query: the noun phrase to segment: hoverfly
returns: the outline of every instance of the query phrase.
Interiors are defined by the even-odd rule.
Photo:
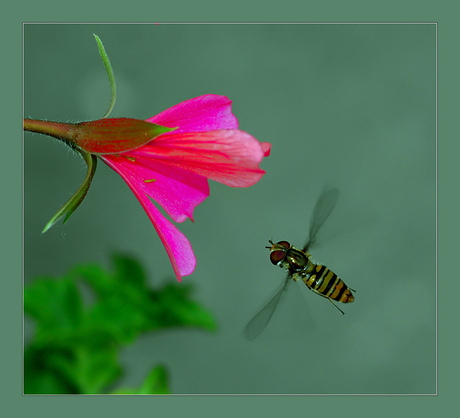
[[[255,338],[262,332],[272,316],[279,301],[290,280],[297,281],[301,279],[310,290],[331,301],[340,312],[344,313],[334,302],[350,303],[355,300],[348,286],[334,273],[325,266],[314,263],[308,250],[310,246],[315,240],[317,233],[332,211],[338,201],[339,193],[338,188],[325,188],[315,205],[310,222],[309,238],[303,249],[294,248],[288,241],[282,241],[275,243],[269,241],[271,245],[266,247],[270,250],[270,261],[287,271],[287,275],[283,284],[266,306],[251,319],[244,331],[245,337],[249,340]]]

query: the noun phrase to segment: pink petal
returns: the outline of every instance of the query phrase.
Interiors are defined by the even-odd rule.
[[[175,226],[168,221],[154,205],[144,192],[140,186],[139,188],[140,183],[119,165],[114,165],[113,162],[104,157],[104,161],[122,176],[142,206],[149,217],[159,236],[165,248],[170,259],[177,278],[181,282],[181,276],[191,275],[194,270],[196,265],[196,259],[189,241]]]
[[[220,130],[207,132],[178,134],[174,133],[161,135],[146,145],[129,153],[133,157],[143,157],[163,162],[168,165],[186,170],[233,187],[247,187],[256,183],[263,175],[265,171],[259,168],[259,164],[262,160],[265,153],[269,152],[269,145],[262,145],[253,137],[244,131],[236,130]]]
[[[209,94],[191,99],[180,103],[147,120],[146,121],[171,128],[178,127],[173,133],[194,132],[203,132],[224,129],[236,129],[238,126],[237,118],[231,113],[231,100],[224,96]]]
[[[151,197],[163,207],[171,218],[177,222],[182,222],[188,217],[193,219],[193,212],[194,208],[205,200],[209,195],[209,187],[207,179],[199,175],[174,167],[167,165],[162,161],[133,155],[129,152],[116,156],[107,155],[101,157],[109,166],[117,172],[125,179],[129,177],[132,184],[139,190]]]
[[[270,155],[271,149],[271,144],[267,142],[262,142],[261,144],[263,152],[264,152],[264,157],[268,157]]]

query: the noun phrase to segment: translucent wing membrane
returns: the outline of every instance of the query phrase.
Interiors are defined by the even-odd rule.
[[[306,251],[314,241],[319,230],[334,208],[339,198],[339,190],[336,188],[330,188],[326,186],[323,190],[314,207],[310,222],[309,239],[302,251]],[[291,277],[288,273],[283,284],[268,303],[252,318],[246,326],[244,331],[244,335],[247,340],[251,340],[260,335],[267,325],[271,318],[276,308],[281,297],[290,281]],[[278,264],[279,260],[276,252],[271,252],[271,260],[273,264]],[[286,246],[290,246],[290,244],[286,242]],[[283,252],[283,257],[286,255]],[[322,296],[325,295],[318,293]]]
[[[277,306],[279,301],[287,286],[290,281],[290,277],[288,274],[282,286],[265,306],[249,321],[244,330],[244,335],[247,340],[251,340],[255,338],[260,335],[265,328],[272,316]]]
[[[309,239],[303,249],[305,252],[314,241],[316,236],[316,235],[323,224],[329,216],[336,204],[338,200],[339,196],[339,190],[336,188],[331,188],[325,187],[322,192],[315,205],[311,218],[310,222]]]

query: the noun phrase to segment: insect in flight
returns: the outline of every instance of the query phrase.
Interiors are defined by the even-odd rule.
[[[274,243],[270,241],[271,246],[265,247],[270,250],[270,261],[275,265],[279,266],[287,271],[287,275],[283,284],[266,306],[253,317],[244,330],[245,337],[250,340],[256,337],[262,332],[272,316],[278,303],[290,280],[297,281],[302,280],[308,288],[319,295],[329,299],[340,312],[345,313],[333,301],[349,303],[355,301],[349,287],[334,273],[325,266],[314,263],[308,250],[315,239],[320,228],[329,216],[338,201],[339,193],[338,188],[325,188],[315,205],[310,222],[309,238],[303,249],[294,248],[287,240]]]

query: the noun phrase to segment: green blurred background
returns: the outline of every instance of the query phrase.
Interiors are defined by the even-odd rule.
[[[96,33],[103,41],[115,72],[118,94],[112,117],[148,118],[184,100],[207,93],[229,96],[241,129],[272,145],[272,155],[261,163],[267,174],[253,187],[237,190],[211,181],[211,196],[195,210],[194,221],[177,225],[192,243],[198,262],[195,272],[182,281],[195,284],[195,297],[216,316],[220,328],[216,334],[195,330],[174,330],[143,337],[123,352],[122,361],[127,370],[121,384],[135,387],[152,367],[161,362],[168,367],[172,393],[371,393],[434,393],[436,389],[436,25],[430,24],[281,24],[274,25],[30,24],[24,25],[24,117],[74,122],[101,118],[107,108],[111,91],[92,34]],[[113,250],[135,254],[148,269],[151,287],[175,279],[170,262],[152,225],[132,193],[119,176],[101,162],[87,198],[65,225],[59,224],[42,236],[42,227],[79,186],[85,174],[85,164],[62,144],[49,137],[24,133],[24,275],[26,284],[37,275],[61,275],[76,263],[98,261],[110,267],[109,252]],[[318,236],[318,244],[311,249],[315,259],[327,265],[357,292],[355,303],[339,306],[347,312],[342,316],[328,301],[313,294],[301,284],[291,286],[261,337],[248,343],[241,334],[247,322],[281,284],[285,274],[270,264],[265,246],[269,240],[287,240],[300,247],[306,241],[311,210],[325,182],[340,188],[339,203]],[[33,334],[33,326],[26,321],[26,343]]]

